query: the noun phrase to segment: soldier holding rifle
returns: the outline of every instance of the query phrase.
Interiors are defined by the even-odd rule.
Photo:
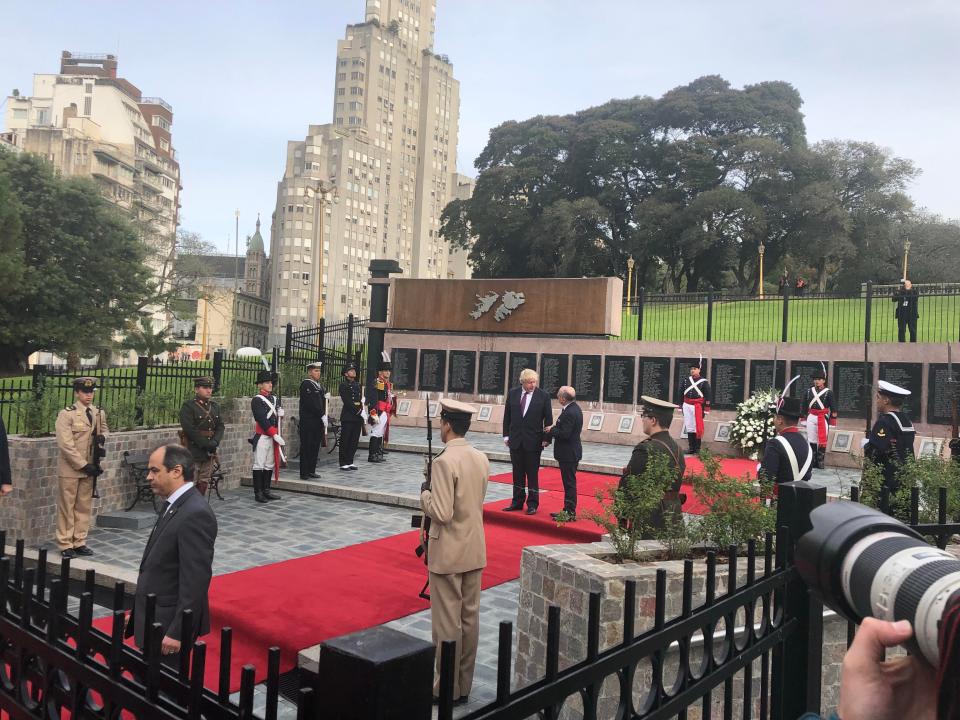
[[[195,462],[195,486],[202,495],[206,493],[217,457],[217,451],[224,434],[224,424],[221,418],[219,405],[211,400],[214,388],[214,379],[210,377],[194,377],[195,397],[182,405],[179,416],[181,427],[180,438],[181,444],[189,450]]]
[[[423,483],[420,499],[422,511],[429,519],[427,561],[431,601],[432,638],[437,647],[436,672],[433,694],[436,699],[439,691],[440,644],[448,639],[456,642],[454,665],[454,697],[457,704],[466,704],[472,686],[479,635],[479,610],[482,569],[487,565],[483,524],[483,504],[489,477],[489,462],[485,454],[472,447],[465,439],[475,408],[465,403],[445,399],[441,401],[440,425],[441,437],[446,446],[432,463],[431,479]]]
[[[57,520],[56,541],[63,558],[92,555],[93,551],[85,544],[89,529],[92,501],[95,496],[96,479],[103,471],[100,466],[107,429],[105,413],[92,402],[97,384],[96,378],[80,377],[73,381],[75,403],[59,412],[55,426],[59,453],[58,466]]]

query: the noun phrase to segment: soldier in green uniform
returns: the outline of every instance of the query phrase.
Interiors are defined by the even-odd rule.
[[[224,434],[224,425],[218,404],[211,400],[215,380],[211,377],[198,377],[194,379],[195,397],[185,402],[180,410],[181,442],[190,452],[196,464],[195,483],[200,493],[205,495],[214,467],[218,448]]]
[[[674,413],[679,407],[672,403],[645,395],[641,397],[643,405],[642,416],[643,431],[648,437],[635,446],[628,465],[624,469],[619,486],[623,487],[626,478],[631,475],[642,475],[646,468],[649,456],[654,453],[666,454],[671,468],[675,471],[674,480],[665,492],[659,510],[654,512],[650,524],[656,528],[663,528],[668,517],[673,523],[682,522],[682,499],[679,493],[685,469],[685,463],[683,454],[669,432]]]

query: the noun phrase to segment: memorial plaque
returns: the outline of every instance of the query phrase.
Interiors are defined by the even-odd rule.
[[[579,356],[574,354],[572,373],[573,377],[572,384],[576,392],[577,399],[587,402],[599,401],[601,384],[601,356],[597,355]]]
[[[751,394],[759,390],[764,391],[774,388],[783,388],[785,383],[786,369],[786,360],[777,360],[776,375],[774,378],[773,361],[757,360],[751,360],[750,367],[750,381],[749,390]]]
[[[950,374],[948,364],[930,364],[928,372],[928,389],[927,422],[933,424],[952,424],[952,401],[953,395],[960,387],[956,382],[951,386],[949,382]],[[960,380],[960,366],[955,366],[953,376],[955,381]]]
[[[903,402],[903,410],[916,422],[920,422],[922,381],[922,363],[880,362],[879,367],[879,378],[909,390],[912,394]]]
[[[605,361],[603,395],[604,402],[624,404],[633,404],[635,400],[635,375],[636,359],[631,356],[606,356]]]
[[[476,351],[450,350],[447,392],[456,393],[473,393],[475,386],[476,362]]]
[[[744,395],[746,376],[746,361],[742,359],[714,359],[712,363],[711,386],[713,393],[711,407],[715,409],[728,410],[736,409],[737,405],[744,401]]]
[[[421,349],[420,354],[418,389],[422,391],[443,391],[446,365],[446,350],[439,350]]]
[[[683,401],[683,392],[689,385],[688,378],[690,375],[691,364],[696,365],[698,358],[676,358],[674,365],[674,397],[671,401],[681,405]],[[710,378],[708,361],[705,357],[702,363],[701,373],[700,378]]]
[[[641,397],[645,395],[663,400],[670,401],[670,358],[664,357],[640,357],[639,362],[637,403],[642,402]]]
[[[872,412],[873,380],[873,373],[872,364],[865,368],[864,363],[855,361],[843,362],[837,362],[833,363],[833,380],[831,385],[837,405],[838,414],[840,418],[866,418],[866,412]],[[868,401],[865,406],[864,399],[864,392]]]
[[[396,390],[411,390],[415,388],[416,382],[417,356],[417,350],[408,348],[393,348],[390,352],[392,367],[391,379]]]
[[[560,387],[568,384],[569,374],[569,355],[549,354],[543,353],[540,357],[539,385],[551,398],[555,397]]]
[[[791,361],[790,368],[790,375],[787,381],[798,375],[800,376],[797,381],[793,383],[788,394],[792,397],[802,398],[806,390],[813,386],[812,374],[818,370],[824,370],[819,361]],[[829,375],[826,380],[829,382]],[[828,364],[824,361],[824,365]]]
[[[479,366],[478,390],[479,394],[488,394],[501,395],[505,394],[506,366],[506,352],[486,352],[480,351]]]
[[[507,377],[507,388],[509,389],[519,385],[519,376],[522,370],[527,368],[537,370],[537,353],[527,353],[511,352],[509,356],[509,373]]]

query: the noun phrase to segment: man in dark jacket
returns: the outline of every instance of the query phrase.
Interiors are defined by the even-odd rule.
[[[195,486],[201,494],[205,495],[215,464],[219,445],[222,440],[225,429],[218,404],[211,400],[214,388],[214,379],[210,377],[198,377],[194,379],[195,397],[184,403],[180,410],[181,442],[191,452],[196,468]]]
[[[878,384],[876,400],[878,417],[865,441],[864,456],[880,467],[884,478],[878,505],[880,511],[889,514],[891,510],[890,498],[899,488],[900,483],[896,476],[899,468],[909,458],[913,458],[916,432],[909,417],[902,407],[904,400],[912,394],[907,389],[882,380]]]
[[[357,378],[358,369],[355,363],[349,362],[342,371],[343,380],[339,387],[339,393],[342,403],[340,419],[341,425],[339,452],[340,471],[358,470],[354,460],[362,429],[363,419],[362,390]]]
[[[546,392],[538,387],[538,374],[533,369],[523,369],[520,375],[520,386],[512,389],[508,393],[504,409],[503,428],[503,439],[509,449],[513,471],[513,501],[503,511],[519,511],[527,501],[527,515],[536,514],[539,503],[539,492],[538,477],[541,453],[546,444],[544,437],[544,428],[552,425],[553,419],[550,399]]]
[[[306,480],[319,478],[316,469],[319,448],[324,444],[326,412],[326,390],[320,383],[322,362],[314,362],[307,365],[308,377],[302,381],[300,388],[299,408],[300,456],[300,478]]]
[[[803,412],[803,404],[799,398],[782,397],[775,411],[774,424],[778,435],[767,441],[759,471],[769,480],[778,484],[800,480],[809,481],[811,477],[814,457],[814,453],[808,443],[805,434],[800,432],[797,423]]]
[[[632,475],[641,476],[645,471],[651,454],[663,454],[667,456],[669,466],[674,470],[674,480],[665,492],[659,510],[653,513],[650,520],[650,525],[655,528],[664,528],[667,517],[674,523],[682,522],[682,498],[679,492],[685,471],[685,460],[675,440],[671,437],[669,432],[674,413],[679,406],[644,394],[641,398],[643,404],[642,417],[642,426],[647,438],[636,445],[627,466],[623,470],[619,487],[624,488],[626,478]],[[625,522],[621,518],[621,526]]]
[[[898,342],[905,342],[906,330],[909,329],[910,337],[910,342],[915,343],[917,330],[918,310],[918,291],[914,289],[910,280],[904,279],[899,290],[891,299],[896,305],[895,316],[898,323]]]
[[[161,653],[166,664],[176,665],[181,643],[189,639],[181,635],[183,612],[191,609],[193,639],[210,631],[210,618],[208,596],[215,542],[218,530],[216,516],[188,479],[194,476],[193,460],[189,451],[179,445],[167,445],[156,449],[150,456],[148,463],[148,478],[155,493],[164,498],[159,517],[145,547],[139,569],[133,608],[126,629],[127,637],[133,635],[138,646],[144,648],[148,630],[146,626],[146,601],[149,594],[156,594],[155,621],[163,627]]]
[[[557,399],[561,409],[555,423],[544,430],[547,438],[554,441],[554,457],[558,463],[564,490],[564,499],[563,512],[575,519],[577,500],[576,473],[578,464],[582,458],[581,434],[583,422],[582,410],[577,403],[575,389],[570,386],[564,386],[558,389]],[[556,519],[559,513],[552,513],[551,517]]]

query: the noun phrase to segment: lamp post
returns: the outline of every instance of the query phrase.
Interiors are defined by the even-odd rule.
[[[628,276],[628,286],[627,291],[628,311],[632,316],[633,312],[631,303],[632,301],[632,278],[635,262],[631,255],[627,258]]]
[[[316,254],[317,260],[314,264],[314,279],[312,286],[317,298],[315,325],[319,325],[325,314],[324,285],[322,280],[323,262],[323,237],[322,216],[320,211],[322,206],[331,202],[337,203],[339,199],[336,186],[329,182],[318,181],[316,186],[305,186],[305,195],[312,193],[314,197],[314,224],[317,230],[316,236],[317,240]]]
[[[907,279],[908,262],[908,258],[911,242],[908,237],[904,242],[904,247],[903,268],[902,279],[905,280]]]
[[[762,300],[764,296],[764,272],[763,267],[765,247],[762,241],[761,241],[758,247],[759,259],[759,296]]]

